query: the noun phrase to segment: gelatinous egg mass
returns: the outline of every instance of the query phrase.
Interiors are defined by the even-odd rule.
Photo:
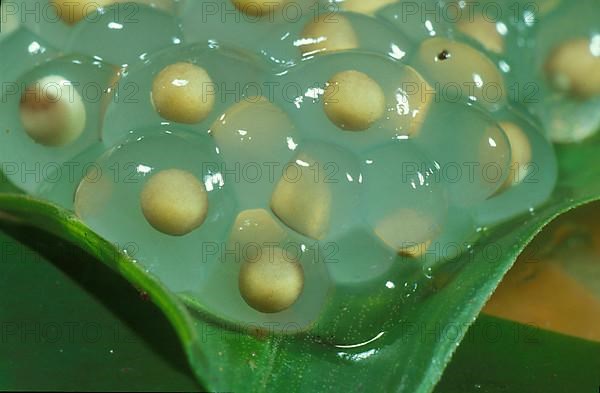
[[[83,7],[84,12],[92,12],[75,24],[69,30],[69,42],[63,43],[68,51],[88,55],[119,66],[130,67],[139,64],[143,64],[149,55],[170,46],[181,43],[182,37],[180,26],[172,13],[176,0],[143,0],[131,1],[117,0],[119,1],[99,2],[91,1]],[[102,5],[101,12],[95,12],[99,5]],[[164,2],[168,3],[166,8]]]
[[[374,201],[367,206],[366,218],[376,236],[386,245],[400,254],[417,256],[424,252],[441,231],[442,224],[448,207],[447,196],[436,166],[419,148],[408,141],[377,149],[370,153],[365,160],[365,186]]]
[[[159,172],[151,177],[144,186],[140,198],[141,207],[145,218],[155,228],[163,233],[175,236],[185,235],[201,225],[206,217],[208,208],[208,198],[204,185],[191,173],[177,169],[167,169]]]
[[[132,16],[137,9],[137,4],[141,4],[162,9],[166,11],[172,10],[175,0],[50,0],[50,5],[56,9],[56,15],[65,22],[71,25],[79,22],[85,18],[94,19],[93,13],[98,11],[107,12],[104,8],[114,4],[121,5],[122,9],[113,12],[125,12]]]
[[[84,222],[197,311],[252,332],[305,333],[342,348],[353,348],[379,337],[443,283],[439,275],[461,268],[471,248],[486,240],[476,228],[493,226],[532,212],[553,194],[559,172],[551,140],[563,143],[581,141],[600,128],[600,45],[597,0],[564,1],[545,0],[535,12],[511,18],[515,11],[500,3],[502,14],[494,22],[479,12],[451,20],[435,14],[448,4],[467,13],[470,1],[431,1],[428,15],[411,2],[390,0],[290,1],[219,0],[213,3],[188,0],[30,0],[34,6],[49,6],[54,22],[34,23],[2,1],[2,13],[10,17],[0,36],[0,51],[11,54],[11,61],[0,62],[1,99],[0,168],[9,180],[26,192],[72,210]]]
[[[485,108],[493,110],[505,103],[506,89],[503,76],[500,71],[492,61],[482,53],[467,44],[444,38],[432,38],[422,42],[413,65],[425,75],[447,101],[476,101]]]
[[[440,103],[430,111],[419,136],[415,141],[431,154],[432,158],[437,164],[441,182],[445,183],[450,197],[454,204],[465,207],[484,201],[496,192],[501,186],[509,175],[511,152],[509,141],[505,133],[489,115],[465,105],[448,103]],[[448,127],[449,123],[455,126]]]
[[[48,146],[60,146],[68,144],[78,138],[83,132],[86,122],[86,110],[81,96],[74,86],[72,82],[61,76],[53,75],[41,79],[27,86],[21,97],[20,106],[20,117],[25,131],[35,142]]]
[[[511,122],[501,122],[500,125],[504,131],[508,138],[511,150],[511,156],[510,173],[502,187],[509,187],[521,183],[527,175],[528,170],[532,157],[531,145],[529,140],[523,130],[517,125]]]

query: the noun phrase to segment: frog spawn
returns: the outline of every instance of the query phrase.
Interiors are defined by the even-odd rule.
[[[497,66],[482,53],[468,45],[449,39],[436,37],[425,40],[421,45],[412,64],[416,69],[421,70],[428,79],[435,83],[436,89],[443,95],[452,95],[445,100],[451,101],[460,100],[464,102],[472,101],[477,103],[489,110],[495,110],[505,104],[506,99],[505,95],[506,89],[503,77]]]
[[[3,142],[2,156],[8,166],[3,169],[8,178],[19,187],[35,195],[47,196],[47,191],[53,187],[53,183],[73,181],[72,177],[81,172],[81,164],[69,169],[64,167],[74,156],[98,144],[100,137],[98,130],[102,124],[107,101],[111,96],[111,86],[118,77],[118,68],[85,56],[42,56],[46,59],[40,66],[31,68],[24,73],[16,76],[10,84],[16,88],[3,97],[5,101],[0,110],[5,121],[6,132],[2,134]],[[18,41],[28,36],[25,30],[19,30],[5,40],[6,45],[14,40]],[[24,42],[42,48],[38,41],[29,38]],[[32,154],[23,155],[22,150]],[[9,69],[4,75],[11,75]]]
[[[368,16],[360,13],[341,11],[329,3],[329,6],[321,7],[320,12],[315,11],[320,9],[313,6],[296,21],[277,27],[271,34],[279,39],[272,42],[260,51],[269,59],[281,65],[297,65],[305,59],[330,53],[343,52],[356,49],[372,53],[379,53],[396,60],[403,59],[411,46],[408,38],[404,35]]]
[[[498,63],[503,69],[512,100],[524,105],[542,124],[542,132],[555,143],[569,143],[581,141],[594,135],[600,127],[600,97],[598,77],[600,66],[600,42],[597,16],[600,11],[600,5],[595,0],[585,0],[573,5],[566,1],[546,0],[531,6],[523,4],[524,13],[515,19],[508,3],[496,5],[504,16],[487,21],[492,23],[481,23],[475,18],[465,18],[452,27],[447,36],[456,36],[462,33],[479,42],[490,52],[490,59],[498,59]],[[481,15],[484,2],[475,7],[474,15]],[[490,28],[494,23],[502,40]]]
[[[509,116],[491,118],[463,105],[440,105],[431,91],[439,75],[414,62],[415,69],[388,61],[391,56],[363,56],[326,50],[280,78],[299,81],[304,70],[319,70],[317,92],[347,86],[359,96],[377,97],[375,107],[352,119],[355,96],[340,95],[335,109],[329,97],[319,100],[319,92],[302,103],[249,95],[239,102],[215,102],[196,113],[198,106],[177,105],[184,113],[169,113],[169,99],[155,99],[175,80],[219,81],[218,71],[192,54],[199,47],[187,47],[148,57],[146,67],[131,67],[124,79],[137,80],[144,90],[144,114],[152,112],[155,117],[146,127],[121,125],[112,120],[112,134],[104,142],[114,146],[97,161],[98,167],[84,178],[76,191],[75,210],[90,226],[117,243],[129,238],[142,246],[135,257],[174,291],[203,302],[195,305],[236,323],[261,322],[295,323],[293,328],[280,330],[287,333],[325,326],[322,334],[340,343],[373,337],[403,304],[393,290],[428,267],[427,250],[442,239],[455,240],[452,219],[458,210],[473,214],[478,221],[496,222],[523,210],[521,204],[492,218],[480,215],[484,208],[524,187],[527,175],[516,172],[512,181],[508,168],[511,164],[535,160],[545,142],[530,135],[531,125]],[[480,177],[473,183],[452,184],[441,173],[450,163],[466,159],[497,166],[503,174],[492,181]],[[287,168],[273,179],[257,183],[231,180],[222,169],[238,162],[246,164],[267,158]],[[159,79],[161,72],[181,63],[204,70],[189,77]],[[230,254],[197,249],[215,239],[227,239],[223,249],[251,249],[257,242],[261,251]],[[191,204],[161,204],[173,197],[171,190],[185,188]],[[130,108],[114,104],[108,109],[107,121]],[[401,83],[416,80],[419,89],[430,94],[413,94]],[[336,171],[308,177],[332,162]],[[360,312],[369,323],[357,327],[354,312]],[[394,179],[398,168],[412,171],[406,178]],[[164,149],[180,151],[179,157],[164,157]],[[205,54],[224,60],[222,48]],[[121,222],[124,214],[129,222],[120,230],[110,223]],[[357,16],[347,16],[361,36]],[[328,246],[335,245],[334,260],[329,262]],[[253,279],[258,275],[274,277],[272,282]],[[389,83],[382,75],[393,75],[400,80]],[[460,55],[464,48],[458,47],[447,53]],[[173,99],[186,95],[175,89]],[[304,175],[294,182],[291,173]],[[290,244],[300,251],[290,255]],[[358,311],[351,307],[358,302],[363,305]],[[453,124],[452,134],[442,132]],[[158,77],[156,93],[151,88]],[[141,78],[144,68],[152,70]],[[470,58],[481,59],[467,50]],[[471,231],[473,222],[463,225]],[[445,152],[435,148],[443,143]],[[259,112],[261,120],[252,117]]]
[[[92,19],[92,14],[99,11],[103,12],[106,7],[131,2],[127,0],[78,0],[74,1],[68,0],[51,0],[50,5],[56,10],[56,14],[66,23],[72,25],[78,23],[87,18]],[[167,11],[173,11],[175,2],[171,0],[135,0],[135,4],[141,4],[161,9]]]

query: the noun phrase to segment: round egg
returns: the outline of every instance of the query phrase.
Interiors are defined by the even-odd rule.
[[[329,52],[353,49],[358,48],[358,39],[350,21],[345,17],[337,12],[331,15],[327,14],[315,18],[305,26],[301,34],[299,46],[303,55],[311,55],[327,51]]]
[[[600,95],[600,38],[597,37],[591,40],[583,38],[566,41],[556,47],[549,56],[545,64],[545,71],[548,78],[551,83],[557,90],[564,91],[580,99],[587,99],[594,96]]]
[[[298,262],[288,257],[282,249],[275,247],[264,249],[255,260],[246,260],[241,267],[239,275],[239,289],[241,295],[248,305],[257,310],[264,313],[276,313],[287,309],[295,303],[303,291],[304,283],[304,275],[302,267]]]
[[[69,24],[75,24],[94,12],[98,9],[114,3],[114,0],[51,0],[50,3],[56,10],[58,16],[65,22]]]
[[[363,14],[368,15],[373,15],[377,11],[382,8],[390,4],[396,3],[397,0],[367,0],[369,1],[361,0],[346,0],[341,3],[341,7],[345,10]]]
[[[526,177],[528,172],[527,168],[531,161],[532,157],[532,152],[531,145],[528,138],[524,132],[519,126],[512,122],[505,121],[499,124],[504,131],[508,139],[511,150],[511,154],[510,173],[500,190],[503,190],[514,185],[521,183]]]
[[[474,18],[464,19],[457,23],[458,30],[482,44],[487,49],[496,53],[502,53],[504,49],[504,39],[498,30],[497,24],[492,20],[484,18],[482,14],[478,13],[472,17]]]
[[[0,12],[2,16],[2,30],[0,33],[0,41],[1,41],[20,26],[21,22],[18,13],[11,12],[12,4],[9,4],[6,0],[0,4]]]
[[[64,146],[76,140],[83,132],[86,122],[86,110],[81,96],[70,81],[61,76],[51,75],[38,80],[28,85],[21,97],[20,106],[20,118],[25,131],[35,142],[48,146]]]
[[[319,169],[319,163],[308,155],[301,152],[296,158],[286,169],[286,173],[280,178],[276,184],[271,197],[270,206],[273,212],[286,226],[303,235],[316,240],[322,240],[326,236],[330,226],[330,219],[332,207],[332,194],[331,185],[319,178],[315,179],[310,173]],[[288,171],[294,175],[287,175]]]
[[[255,16],[263,16],[274,11],[278,7],[282,5],[284,1],[282,0],[241,0],[232,0],[235,7],[242,12],[248,15]]]
[[[364,216],[374,235],[388,248],[403,256],[418,257],[426,251],[429,245],[439,235],[448,207],[447,195],[436,164],[412,141],[403,141],[376,148],[367,154],[362,169],[366,205]]]
[[[212,110],[215,102],[212,86],[213,82],[205,69],[190,63],[180,62],[164,67],[153,80],[151,97],[155,110],[165,119],[188,124],[198,123],[206,118]]]
[[[367,129],[382,116],[385,110],[385,97],[382,89],[377,82],[364,73],[353,70],[339,72],[329,79],[324,96],[324,110],[329,119],[340,128],[351,131],[361,131]]]
[[[140,197],[142,212],[149,224],[157,230],[166,234],[174,236],[182,236],[192,231],[201,225],[206,217],[208,209],[208,199],[205,187],[194,175],[186,171],[177,169],[168,169],[151,176],[143,188]]]
[[[406,65],[400,73],[393,90],[393,94],[387,99],[394,104],[387,112],[382,124],[386,128],[391,130],[397,135],[408,137],[416,137],[419,133],[431,106],[435,104],[436,91],[429,84],[416,70]]]
[[[424,74],[434,86],[443,100],[450,102],[458,102],[477,101],[485,108],[489,110],[496,110],[506,102],[506,90],[503,77],[495,64],[482,53],[466,44],[445,38],[436,37],[425,40],[418,49],[415,68]]]

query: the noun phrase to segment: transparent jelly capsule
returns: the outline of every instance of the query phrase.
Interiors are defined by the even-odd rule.
[[[4,40],[8,36],[13,32],[18,29],[21,23],[20,13],[18,12],[17,3],[12,3],[8,1],[5,1],[0,4],[0,22],[2,25],[2,31],[0,31],[0,41]]]
[[[6,36],[2,43],[2,50],[11,54],[11,61],[7,61],[0,63],[0,80],[3,85],[1,93],[4,100],[11,96],[20,94],[19,85],[15,82],[18,78],[31,69],[54,57],[57,57],[59,53],[57,49],[48,44],[45,40],[35,34],[25,27],[20,26],[11,34]]]
[[[143,63],[150,54],[161,49],[182,43],[182,35],[175,16],[158,8],[134,2],[112,4],[102,8],[80,21],[72,28],[71,37],[67,46],[68,51],[81,53],[98,58],[106,62],[125,67]],[[145,37],[141,41],[139,37]]]
[[[148,58],[144,64],[127,70],[118,85],[113,103],[109,106],[103,132],[103,138],[109,145],[115,143],[125,134],[140,127],[172,123],[185,123],[202,133],[207,133],[210,127],[227,109],[251,96],[260,95],[269,88],[263,83],[264,77],[260,59],[242,50],[202,44],[195,44],[188,46],[177,46],[154,54]],[[188,72],[187,68],[192,68],[195,72]]]
[[[275,96],[275,102],[287,111],[295,124],[302,124],[302,132],[308,138],[315,138],[343,146],[356,153],[390,141],[415,137],[420,132],[422,124],[435,100],[436,92],[414,69],[400,64],[383,56],[361,53],[337,53],[319,56],[309,60],[273,81],[280,87]]]
[[[367,153],[363,165],[364,175],[362,197],[366,215],[365,217],[371,229],[384,245],[400,254],[419,256],[442,230],[441,225],[444,219],[448,206],[447,194],[444,188],[437,164],[430,160],[412,141],[397,141]],[[426,247],[414,247],[424,245]]]
[[[359,199],[358,191],[362,181],[362,175],[359,168],[358,158],[351,153],[333,144],[313,141],[305,141],[291,162],[282,169],[274,187],[270,199],[270,208],[283,224],[295,232],[314,240],[329,239],[352,228],[360,218],[358,209]]]
[[[414,2],[406,0],[398,0],[376,11],[376,16],[385,20],[390,23],[409,39],[411,43],[417,44],[428,38],[438,36],[446,36],[450,29],[450,21],[445,12],[445,9],[436,4],[437,2],[430,1]],[[353,3],[358,1],[352,0]]]
[[[56,9],[56,13],[66,24],[73,25],[84,20],[96,20],[97,17],[96,12],[101,13],[107,12],[106,8],[112,5],[116,6],[109,11],[116,15],[121,12],[124,12],[131,16],[137,14],[137,5],[145,5],[154,8],[160,9],[167,12],[174,12],[178,0],[74,0],[50,0],[51,5]]]
[[[375,0],[371,1],[351,0],[343,0],[339,5],[341,9],[352,12],[359,13],[371,16],[375,15],[376,12],[381,9],[388,5],[393,4],[397,2],[397,0]]]
[[[420,271],[420,263],[416,258],[400,256],[395,249],[384,244],[365,221],[363,209],[359,209],[360,217],[346,231],[332,235],[326,240],[318,243],[335,290],[327,304],[327,308],[321,315],[316,333],[332,343],[346,345],[356,344],[367,341],[383,331],[385,325],[393,320],[403,305],[403,301],[394,290],[395,284]]]
[[[290,334],[309,329],[321,313],[332,289],[323,257],[315,243],[299,236],[288,230],[266,209],[248,209],[239,212],[227,238],[205,252],[219,256],[218,262],[204,264],[206,271],[205,280],[199,282],[196,289],[184,295],[200,308],[227,320],[238,328],[255,331],[263,331]]]
[[[515,110],[500,111],[495,116],[507,136],[511,149],[511,162],[509,168],[509,175],[499,190],[487,200],[477,206],[473,206],[473,215],[478,225],[485,226],[509,219],[519,214],[523,214],[542,205],[550,197],[555,186],[558,174],[557,164],[553,147],[545,138],[535,123]]]
[[[3,33],[0,36],[4,34],[6,27],[24,26],[53,46],[57,48],[63,49],[70,32],[69,27],[61,19],[58,9],[52,1],[46,0],[9,0],[2,2],[2,14],[1,19]]]
[[[108,93],[108,89],[117,72],[115,68],[93,59],[81,56],[53,58],[16,79],[19,92],[6,97],[6,102],[1,108],[5,122],[5,131],[2,136],[5,149],[2,153],[5,167],[5,173],[16,185],[33,194],[39,193],[46,177],[50,176],[57,181],[51,173],[55,172],[62,164],[80,153],[100,140],[100,130],[104,113],[103,101]]]
[[[107,147],[100,143],[95,143],[88,147],[78,154],[61,163],[53,163],[48,166],[42,178],[42,182],[36,194],[46,200],[56,204],[68,210],[73,210],[73,204],[74,196],[78,186],[87,173],[96,169],[96,159],[102,155]],[[101,195],[96,196],[101,199]]]
[[[480,51],[464,43],[445,38],[438,37],[424,40],[411,64],[425,76],[443,98],[444,100],[454,102],[476,102],[483,107],[489,110],[496,110],[506,104],[506,89],[503,76],[497,66]]]
[[[540,22],[545,16],[546,10],[554,0],[535,2],[524,0],[518,0],[510,2],[497,2],[493,0],[474,1],[444,0],[437,4],[453,29],[446,34],[451,38],[469,45],[475,49],[485,53],[503,75],[506,85],[505,96],[513,101],[524,99],[531,100],[533,95],[537,92],[537,87],[531,80],[516,84],[516,75],[526,72],[530,68],[531,62],[529,55],[536,44],[533,34]],[[496,96],[490,87],[488,92],[492,97]]]
[[[466,253],[470,252],[471,247],[479,237],[479,235],[476,230],[477,226],[475,223],[471,209],[454,205],[450,205],[446,215],[440,226],[441,230],[437,237],[427,244],[427,248],[418,255],[412,256],[421,264],[426,279],[430,280],[434,278],[435,272],[446,265],[458,262]],[[402,255],[401,260],[405,261],[410,255]]]
[[[419,133],[432,105],[436,104],[436,93],[433,87],[426,81],[424,77],[413,68],[405,65],[402,70],[391,85],[394,97],[386,99],[393,105],[388,104],[387,113],[383,122],[382,126],[392,131],[396,139],[403,139],[416,137]]]
[[[492,0],[477,1],[473,0],[443,0],[437,4],[441,13],[454,29],[448,36],[455,36],[459,32],[495,55],[506,54],[512,47],[526,45],[525,41],[529,30],[532,30],[540,13],[540,2],[529,2],[525,0],[517,0],[513,2],[496,2]]]
[[[535,44],[526,58],[530,60],[529,67],[517,75],[519,82],[534,81],[538,88],[534,100],[530,101],[528,107],[541,121],[548,136],[555,142],[567,143],[581,140],[595,133],[600,126],[600,79],[598,70],[600,70],[600,25],[597,16],[600,11],[600,4],[595,1],[580,1],[577,6],[564,2],[551,13],[542,18],[534,36]]]
[[[495,121],[484,112],[474,107],[457,103],[449,103],[439,102],[430,111],[419,135],[415,140],[417,144],[421,145],[438,165],[442,181],[447,186],[452,203],[461,206],[469,206],[484,201],[496,192],[502,185],[508,176],[511,156],[509,142],[505,134]]]
[[[397,315],[401,314],[407,307],[407,302],[403,295],[403,287],[409,277],[419,276],[422,268],[416,261],[401,262],[400,256],[390,256],[391,262],[386,265],[390,268],[378,276],[371,276],[355,283],[341,282],[334,282],[335,291],[318,321],[318,329],[314,333],[329,343],[341,346],[358,346],[364,343],[377,338],[397,321]],[[371,246],[368,235],[357,231],[354,235],[354,240],[360,244]],[[376,258],[384,257],[378,251],[359,261],[368,263]],[[334,253],[333,262],[326,265],[328,266],[345,263]],[[361,253],[352,258],[358,258],[365,255]],[[325,245],[332,248],[329,244]]]
[[[207,42],[212,42],[224,45],[235,45],[239,47],[258,49],[271,44],[276,30],[287,24],[294,24],[302,18],[317,12],[319,7],[315,0],[304,0],[291,2],[285,1],[250,2],[226,0],[219,0],[214,2],[189,1],[184,3],[180,11],[183,33],[186,43]]]
[[[445,196],[442,189],[438,187],[440,204],[433,207],[439,211],[418,212],[427,202],[411,206],[406,194],[411,192],[401,192],[398,182],[393,181],[402,169],[394,171],[390,169],[387,173],[393,173],[384,186],[391,192],[384,197],[381,192],[382,183],[376,184],[384,174],[373,174],[366,170],[362,193],[363,201],[362,210],[363,219],[350,230],[320,245],[330,251],[328,267],[335,290],[326,310],[319,321],[319,334],[329,341],[338,345],[359,345],[376,337],[395,321],[394,316],[402,312],[408,303],[418,299],[418,293],[427,279],[423,273],[425,256],[440,235],[445,217]],[[388,156],[384,151],[397,151],[387,157],[387,163],[398,151],[390,145],[377,151],[379,157]],[[405,149],[415,157],[421,156],[413,149]],[[388,210],[388,216],[380,216],[378,211]],[[384,204],[386,208],[378,209],[374,206]],[[433,223],[432,216],[440,221]],[[371,182],[365,180],[371,175]]]
[[[404,58],[410,48],[409,41],[393,29],[365,15],[349,12],[341,12],[334,8],[326,8],[316,15],[308,15],[296,22],[284,25],[278,31],[277,35],[280,39],[272,42],[260,50],[274,62],[288,66],[296,64],[304,58],[308,58],[326,53],[337,52],[358,49],[387,56],[395,60],[400,60]]]
[[[577,143],[591,137],[596,134],[600,126],[600,98],[595,98],[584,101],[585,102],[568,99],[558,95],[552,95],[542,100],[545,105],[535,105],[532,111],[534,115],[541,118],[545,135],[552,141],[556,143]]]
[[[488,50],[495,53],[502,53],[505,49],[504,35],[498,31],[497,24],[492,21],[487,20],[483,15],[478,14],[471,20],[461,20],[457,25],[457,29],[464,34],[476,40]]]
[[[269,199],[275,182],[284,170],[286,165],[295,153],[299,146],[298,131],[286,113],[264,96],[246,97],[243,101],[234,104],[219,116],[210,128],[210,133],[215,141],[226,167],[222,169],[226,179],[237,191],[240,196],[240,204],[242,208],[262,207],[267,208]]]
[[[209,136],[199,136],[179,127],[170,126],[143,130],[105,152],[88,171],[77,188],[74,204],[75,212],[91,228],[122,249],[128,246],[135,248],[135,255],[130,256],[144,265],[147,271],[160,279],[173,291],[184,291],[194,289],[204,278],[206,264],[213,260],[201,253],[207,246],[224,238],[233,220],[236,207],[234,197],[222,180],[221,174],[211,170],[221,162]]]
[[[399,294],[400,286],[411,277],[421,276],[421,256],[441,232],[448,204],[446,193],[436,173],[436,167],[411,140],[391,141],[386,145],[372,149],[361,155],[360,175],[358,182],[358,205],[353,205],[354,215],[346,214],[353,220],[346,230],[333,233],[320,243],[322,247],[332,250],[327,266],[336,289],[328,305],[319,322],[320,329],[318,333],[334,343],[348,345],[367,341],[382,332],[404,305],[405,301]],[[340,203],[333,203],[335,209]]]

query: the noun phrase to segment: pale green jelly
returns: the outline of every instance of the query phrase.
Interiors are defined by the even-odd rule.
[[[35,195],[42,194],[55,183],[65,180],[72,182],[78,181],[81,171],[81,165],[75,164],[66,173],[60,170],[61,166],[83,150],[99,142],[101,138],[100,130],[103,119],[107,89],[116,71],[114,67],[84,56],[68,56],[49,59],[24,74],[12,79],[17,90],[3,96],[4,102],[1,107],[3,120],[2,145],[3,171],[15,185]],[[25,96],[27,87],[31,85],[36,93],[30,96],[32,101],[41,100],[57,91],[58,85],[54,82],[41,85],[39,81],[50,75],[55,75],[68,82],[69,86],[64,88],[56,99],[73,106],[73,110],[84,108],[85,121],[81,134],[71,141],[57,146],[49,146],[41,144],[26,133],[22,122],[20,105],[21,97]],[[20,30],[5,41],[5,45],[13,40],[18,40],[26,31]],[[39,47],[40,43],[30,38],[24,42],[31,49]],[[38,58],[29,52],[26,56],[30,59]],[[38,55],[47,58],[51,51]],[[82,102],[82,107],[70,104]],[[46,51],[45,47],[40,47],[37,51]],[[10,69],[2,75],[10,75]]]
[[[503,131],[489,115],[473,107],[458,103],[439,103],[432,107],[424,124],[421,134],[415,139],[416,143],[423,147],[439,165],[439,173],[447,188],[451,202],[459,206],[468,207],[485,200],[498,190],[508,175],[508,170],[510,162],[510,146],[507,138]]]
[[[549,84],[549,79],[544,70],[544,66],[553,49],[565,42],[574,39],[589,39],[590,51],[596,51],[596,56],[600,56],[600,25],[598,21],[600,13],[600,3],[592,0],[579,1],[576,5],[564,2],[542,18],[538,27],[533,36],[536,44],[530,56],[533,66],[529,68],[529,74],[519,74],[520,79],[529,78],[536,81],[539,85],[538,99],[531,103],[529,107],[533,114],[540,119],[548,136],[555,142],[572,142],[582,140],[596,132],[600,127],[600,95],[584,98],[580,98],[558,91]],[[596,69],[595,73],[600,73],[600,69]]]
[[[600,5],[595,0],[586,0],[573,3],[557,0],[547,0],[534,2],[520,1],[500,4],[487,0],[474,7],[474,14],[481,14],[487,3],[493,3],[493,9],[499,8],[501,13],[491,19],[503,33],[504,50],[501,54],[487,53],[505,75],[506,81],[506,93],[511,101],[522,106],[541,122],[543,133],[554,142],[567,143],[581,141],[596,132],[600,126],[600,97],[594,96],[582,99],[556,89],[550,82],[544,68],[553,50],[563,43],[573,39],[588,39],[592,49],[594,37],[600,37],[600,27],[598,20]],[[473,45],[484,51],[486,50],[472,39]],[[455,36],[461,36],[454,25],[454,30],[451,34]]]
[[[48,0],[29,0],[25,1],[13,0],[2,1],[3,11],[7,13],[3,15],[3,25],[2,30],[5,31],[4,18],[13,20],[16,25],[23,26],[27,28],[54,47],[60,49],[64,49],[71,33],[70,27],[62,21],[56,11],[56,7],[52,6]]]
[[[160,129],[140,130],[104,153],[78,186],[74,206],[76,213],[93,229],[118,246],[135,244],[137,252],[132,257],[144,265],[147,271],[158,277],[175,292],[189,291],[206,281],[206,267],[218,261],[218,255],[210,255],[203,259],[202,243],[208,241],[223,242],[235,217],[237,205],[235,196],[218,171],[212,170],[221,163],[210,137],[198,135],[180,126],[170,126]],[[205,185],[209,205],[207,217],[199,228],[185,236],[169,236],[154,229],[143,216],[140,201],[140,194],[147,179],[160,170],[177,169],[188,171]],[[164,154],[171,151],[177,154]]]
[[[356,153],[364,152],[376,146],[408,138],[411,131],[409,126],[414,110],[419,109],[404,104],[401,97],[399,102],[398,93],[402,98],[402,92],[413,87],[421,87],[420,83],[406,78],[407,67],[382,55],[359,52],[340,52],[306,59],[299,66],[286,71],[271,81],[276,87],[273,100],[288,112],[296,124],[301,125],[302,131],[306,138],[317,139],[342,146]],[[325,96],[325,90],[328,82],[336,73],[354,69],[367,75],[381,86],[385,100],[384,113],[365,131],[348,131],[342,129],[327,118],[324,108],[328,100],[334,101],[338,99],[336,90],[330,97]]]
[[[192,1],[185,2],[179,9],[179,14],[182,24],[184,39],[186,43],[203,43],[210,42],[220,45],[232,45],[242,48],[260,48],[254,52],[264,55],[277,65],[286,64],[297,57],[295,53],[280,58],[268,53],[273,49],[269,46],[262,48],[266,42],[272,42],[275,36],[285,39],[288,32],[283,33],[291,23],[295,26],[309,17],[316,17],[322,5],[318,1],[312,0],[304,0],[291,2],[280,7],[273,7],[272,12],[262,17],[239,12],[230,0],[219,0],[214,2]]]
[[[332,15],[344,18],[356,39],[353,49],[302,54],[304,28],[316,18],[310,1],[300,4],[304,12],[297,20],[276,14],[272,21],[242,15],[226,0],[209,5],[196,1],[178,1],[175,14],[138,4],[137,24],[109,12],[113,5],[72,27],[62,24],[50,41],[59,40],[57,47],[77,54],[65,56],[23,26],[4,38],[0,47],[15,60],[0,64],[1,81],[24,83],[55,74],[84,85],[99,85],[102,92],[100,100],[90,100],[92,91],[80,91],[86,108],[86,129],[76,141],[58,148],[38,145],[24,133],[18,111],[20,95],[2,91],[0,155],[5,175],[23,190],[75,211],[84,222],[132,258],[195,309],[243,330],[293,334],[306,331],[334,344],[354,346],[378,337],[401,318],[402,312],[443,286],[464,265],[457,260],[486,245],[478,241],[486,232],[481,229],[536,210],[553,191],[557,175],[555,157],[538,124],[550,124],[547,119],[531,120],[524,112],[538,106],[503,104],[488,112],[483,105],[465,100],[450,102],[413,58],[425,38],[448,36],[485,54],[480,44],[454,33],[445,21],[422,21],[419,15],[400,15],[402,3],[388,5],[372,17],[344,11]],[[168,235],[152,225],[142,209],[141,194],[150,177],[168,169],[186,170],[205,186],[208,203],[207,215],[197,228],[181,236]],[[239,287],[241,267],[258,254],[281,248],[302,271],[304,288],[289,308],[271,314],[258,311],[243,299]],[[183,124],[162,117],[153,104],[152,89],[156,76],[167,66],[187,62],[205,70],[212,82],[207,91],[215,100],[210,113],[195,123]],[[375,97],[371,121],[363,130],[348,130],[332,120],[331,104],[325,94],[334,75],[352,70],[380,89],[380,93],[358,91],[338,98],[360,107],[362,96]],[[529,43],[510,41],[531,36],[524,20],[508,25],[506,53],[488,57],[508,81],[527,63],[508,59]],[[506,189],[515,150],[500,123],[509,121],[520,127],[531,151],[526,179]],[[15,162],[50,168],[39,182],[5,166]],[[556,111],[571,107],[560,99]],[[331,13],[323,1],[320,15]],[[68,29],[69,39],[60,38],[64,27]],[[173,80],[183,85],[190,81]]]
[[[257,57],[250,52],[240,48],[226,48],[204,43],[187,46],[173,46],[148,56],[143,63],[133,66],[126,70],[117,85],[115,96],[107,110],[107,115],[103,127],[103,139],[109,146],[118,142],[124,133],[132,132],[141,127],[157,126],[170,121],[161,117],[154,108],[151,95],[153,82],[157,74],[165,67],[172,64],[182,62],[194,64],[206,70],[213,81],[207,85],[205,91],[206,99],[212,96],[215,102],[213,112],[200,123],[192,125],[200,134],[207,134],[210,127],[230,106],[265,89],[266,72],[263,65]]]
[[[532,213],[548,199],[555,187],[558,171],[554,149],[546,140],[540,128],[528,118],[514,109],[507,109],[494,114],[494,118],[503,124],[509,123],[518,127],[523,133],[530,144],[531,158],[529,162],[511,162],[508,169],[508,181],[518,182],[518,184],[493,195],[485,201],[473,207],[473,216],[479,226],[487,226],[504,219],[528,212]]]
[[[326,305],[331,303],[331,297],[337,289],[328,272],[328,265],[335,263],[333,256],[334,250],[327,246],[301,236],[283,227],[283,237],[274,239],[265,235],[270,233],[271,225],[266,226],[260,223],[252,226],[232,226],[228,237],[223,238],[222,242],[204,242],[202,246],[204,258],[218,257],[216,262],[204,264],[202,274],[206,277],[193,288],[183,294],[190,302],[218,317],[226,319],[238,329],[292,334],[318,327],[318,321],[324,313]],[[304,277],[304,289],[292,307],[277,313],[262,313],[249,306],[240,296],[238,285],[240,268],[245,259],[253,260],[260,252],[268,254],[276,248],[283,249],[287,258],[301,264]],[[242,243],[237,238],[245,231],[250,231],[253,240],[248,243]],[[197,256],[194,263],[198,263]]]
[[[98,12],[85,18],[73,27],[70,36],[66,50],[74,52],[86,54],[107,62],[125,67],[143,63],[149,55],[161,49],[183,43],[183,38],[179,25],[173,16],[159,9],[132,2],[130,3],[118,3],[103,8],[103,12]]]
[[[304,59],[318,56],[323,53],[323,48],[335,47],[340,38],[331,39],[322,41],[325,36],[318,34],[310,34],[305,31],[306,27],[317,21],[321,21],[326,26],[344,26],[353,38],[343,42],[345,46],[349,46],[361,52],[376,53],[387,56],[395,60],[402,60],[412,48],[410,41],[402,34],[385,24],[365,15],[334,9],[329,10],[325,9],[316,17],[313,13],[308,13],[296,21],[277,27],[268,43],[263,41],[259,43],[260,52],[273,62],[285,67],[296,65]],[[321,41],[322,45],[315,47]]]
[[[416,2],[408,0],[402,0],[386,6],[376,11],[375,16],[391,24],[413,43],[418,43],[427,38],[437,36],[445,36],[450,30],[449,21],[451,21],[453,16],[449,18],[440,8],[437,2],[427,0]]]

